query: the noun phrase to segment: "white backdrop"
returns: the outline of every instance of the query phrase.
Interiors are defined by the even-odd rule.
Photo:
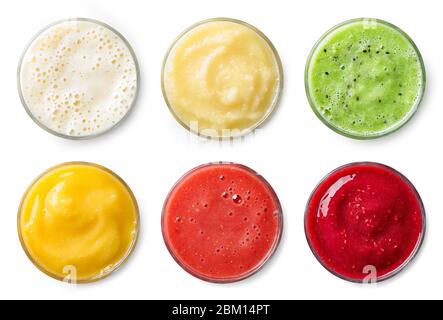
[[[442,10],[441,1],[383,0],[360,1],[352,0],[320,1],[264,0],[168,0],[154,1],[132,0],[40,0],[36,1],[14,0],[4,7],[0,25],[2,37],[0,56],[1,109],[5,118],[0,128],[2,176],[0,186],[1,213],[0,228],[0,298],[36,298],[87,299],[101,298],[172,299],[218,299],[393,298],[443,298],[441,273],[443,234],[443,220],[441,187],[443,155],[440,147],[443,112],[443,90],[436,89],[443,86],[443,44],[439,25]],[[164,103],[160,87],[160,74],[163,57],[172,40],[185,28],[201,19],[223,16],[244,20],[258,27],[273,41],[283,60],[286,81],[282,103],[272,120],[259,132],[242,143],[228,144],[194,141],[183,128],[176,123]],[[138,199],[141,210],[142,226],[141,238],[135,253],[124,268],[106,280],[94,284],[74,287],[55,281],[39,272],[28,260],[19,243],[16,228],[16,213],[22,195],[29,183],[44,170],[58,163],[74,160],[92,161],[106,166],[115,171],[128,182]],[[113,132],[92,141],[67,141],[50,135],[33,123],[22,107],[16,90],[16,70],[20,55],[28,42],[35,33],[52,22],[69,17],[87,17],[101,20],[113,26],[128,38],[138,56],[142,74],[141,90],[137,106],[128,119]],[[422,195],[428,213],[428,232],[424,246],[415,262],[404,272],[392,280],[374,287],[365,287],[345,282],[331,275],[315,260],[306,243],[303,226],[304,208],[310,193],[320,179],[331,170],[345,163],[364,160],[381,162],[394,167],[410,178]],[[277,254],[262,272],[250,279],[233,285],[217,285],[204,283],[188,275],[172,260],[163,243],[160,226],[160,216],[164,198],[177,179],[188,170],[200,164],[217,160],[234,161],[253,167],[273,184],[284,206],[285,222],[284,237]],[[414,40],[424,56],[428,74],[428,90],[420,111],[406,127],[391,136],[374,141],[354,141],[337,135],[322,124],[310,109],[304,92],[304,68],[309,51],[320,36],[331,27],[345,20],[364,16],[384,19],[402,27]]]

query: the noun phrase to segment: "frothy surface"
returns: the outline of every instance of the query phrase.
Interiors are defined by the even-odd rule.
[[[24,56],[20,72],[20,85],[23,97],[29,111],[37,121],[49,129],[62,135],[76,137],[85,137],[99,134],[108,130],[122,120],[130,109],[136,96],[138,82],[137,65],[130,49],[123,39],[110,29],[96,22],[75,20],[62,22],[49,28],[38,36],[29,47]]]

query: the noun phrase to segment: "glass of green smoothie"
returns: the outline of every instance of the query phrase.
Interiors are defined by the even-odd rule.
[[[426,83],[426,74],[422,56],[411,38],[399,28],[387,22],[376,19],[361,18],[345,22],[328,31],[317,43],[311,52],[306,67],[305,82],[308,99],[315,114],[329,127],[338,133],[356,139],[372,139],[382,137],[399,129],[408,122],[417,111],[425,91]]]

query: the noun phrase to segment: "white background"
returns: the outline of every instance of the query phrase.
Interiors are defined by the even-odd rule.
[[[443,259],[443,210],[441,189],[443,156],[441,152],[442,123],[443,81],[443,43],[439,29],[442,9],[439,1],[336,0],[332,1],[256,0],[168,0],[154,1],[132,0],[13,0],[4,8],[0,24],[1,35],[0,64],[1,111],[4,118],[0,130],[1,148],[0,219],[0,298],[115,299],[239,299],[378,298],[443,298],[441,271]],[[196,142],[171,116],[164,102],[160,87],[160,74],[163,57],[172,40],[184,29],[197,21],[220,16],[242,19],[258,27],[273,41],[283,60],[286,81],[282,103],[274,117],[264,128],[241,143]],[[106,280],[91,285],[71,286],[55,281],[38,271],[28,260],[19,243],[16,228],[16,214],[22,194],[34,178],[46,169],[59,163],[74,160],[92,161],[109,167],[124,178],[137,196],[141,210],[142,227],[141,238],[135,253],[123,268]],[[89,141],[67,141],[48,134],[33,123],[21,106],[16,87],[16,71],[19,58],[29,40],[42,28],[55,21],[72,17],[87,17],[101,20],[113,26],[128,38],[139,58],[142,75],[141,92],[134,112],[120,127],[105,136]],[[304,208],[310,193],[320,179],[331,170],[346,163],[364,160],[381,162],[396,168],[410,178],[422,195],[428,213],[428,232],[424,246],[416,260],[399,276],[375,287],[365,287],[345,282],[331,275],[320,266],[307,246],[303,226]],[[217,160],[233,161],[245,164],[258,171],[274,186],[284,207],[285,221],[284,237],[277,254],[261,272],[249,280],[231,285],[217,285],[205,283],[188,275],[172,260],[163,243],[160,226],[161,207],[168,191],[180,176],[197,165]],[[355,141],[337,135],[322,124],[310,109],[304,92],[304,70],[306,59],[312,46],[325,31],[342,21],[358,17],[382,18],[399,26],[412,37],[423,54],[428,71],[428,88],[425,99],[418,113],[406,127],[391,136],[374,141]]]

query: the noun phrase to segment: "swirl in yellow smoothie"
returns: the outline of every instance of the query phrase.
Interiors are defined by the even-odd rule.
[[[230,137],[244,134],[253,129],[267,118],[278,100],[282,82],[281,62],[271,43],[256,29],[242,22],[223,20],[213,20],[198,24],[183,35],[173,46],[166,59],[163,74],[163,86],[166,99],[172,111],[181,123],[195,132],[212,137]]]
[[[75,276],[78,282],[87,282],[99,279],[111,272],[122,263],[129,254],[136,241],[138,226],[138,208],[133,194],[124,182],[110,171],[100,166],[83,163],[62,165],[50,170],[40,177],[30,188],[23,198],[19,214],[19,227],[22,243],[30,258],[41,270],[58,279]],[[72,275],[73,269],[76,274]]]

